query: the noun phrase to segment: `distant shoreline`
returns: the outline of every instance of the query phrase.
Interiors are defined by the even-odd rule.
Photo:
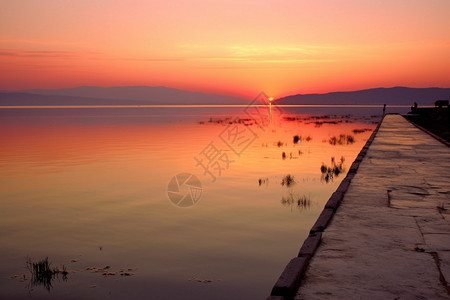
[[[447,100],[450,96],[450,88],[410,88],[404,87],[378,88],[346,92],[335,92],[324,94],[300,94],[279,98],[260,92],[255,98],[249,99],[238,98],[224,95],[206,94],[161,87],[112,87],[108,88],[92,87],[79,87],[70,89],[42,90],[28,90],[17,92],[0,92],[0,106],[75,106],[82,107],[87,106],[154,107],[196,105],[207,107],[218,107],[226,105],[235,105],[239,107],[256,104],[267,105],[270,98],[275,98],[273,105],[289,107],[320,107],[324,105],[336,107],[353,107],[349,105],[369,105],[367,107],[378,107],[385,104],[388,106],[397,107],[401,105],[406,105],[410,106],[417,102],[419,107],[430,106],[437,100]]]
[[[267,104],[241,105],[232,105],[234,104],[226,105],[158,105],[31,105],[18,105],[14,106],[8,105],[0,105],[0,109],[59,109],[63,108],[67,109],[72,108],[222,108],[229,108],[236,107],[234,108],[247,107],[267,107]],[[313,105],[315,104],[281,105],[274,104],[274,106],[279,107],[327,107],[370,108],[376,108],[383,107],[383,104],[363,105],[341,104],[321,104]],[[400,108],[404,108],[411,107],[408,105],[388,105],[388,107]],[[431,106],[422,106],[425,107],[433,107]]]

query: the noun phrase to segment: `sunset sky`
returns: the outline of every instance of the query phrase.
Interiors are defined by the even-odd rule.
[[[299,93],[317,93],[378,87],[404,86],[417,87],[450,87],[450,0],[382,0],[372,1],[350,0],[257,0],[147,0],[0,0],[0,90],[17,90],[29,88],[53,88],[74,87],[82,85],[109,86],[139,85],[164,86],[194,91],[234,95],[251,98],[261,91],[275,97]]]

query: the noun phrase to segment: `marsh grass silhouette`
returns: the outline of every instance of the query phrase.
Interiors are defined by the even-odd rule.
[[[328,140],[329,144],[334,145],[346,145],[353,144],[355,141],[353,136],[351,135],[340,134],[339,136],[334,136],[332,137]]]
[[[322,174],[322,178],[321,179],[325,181],[327,183],[333,180],[334,178],[339,176],[345,170],[343,165],[344,165],[345,158],[343,156],[337,164],[334,157],[331,157],[331,166],[327,166],[323,162],[320,169]]]
[[[258,182],[260,187],[261,186],[263,185],[263,184],[267,186],[269,182],[269,178],[267,177],[265,178],[259,178]]]
[[[32,262],[31,258],[27,258],[26,263],[26,268],[31,272],[31,277],[29,289],[32,290],[33,287],[38,286],[43,286],[48,292],[52,287],[52,281],[57,278],[61,273],[63,281],[67,281],[67,275],[68,273],[65,266],[63,264],[61,269],[55,267],[51,267],[51,262],[49,262],[48,257],[43,259],[36,262]]]
[[[284,186],[289,187],[294,184],[295,184],[294,176],[293,176],[289,174],[288,174],[282,178],[281,185]]]
[[[298,144],[302,141],[310,142],[312,139],[312,137],[308,135],[309,136],[303,137],[300,135],[295,135],[293,138],[293,142],[294,144]]]
[[[306,195],[294,195],[294,193],[290,192],[289,192],[287,196],[283,196],[280,202],[283,206],[296,207],[301,210],[309,209],[311,205],[311,197]]]

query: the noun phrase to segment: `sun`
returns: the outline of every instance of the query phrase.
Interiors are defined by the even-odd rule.
[[[269,97],[268,100],[270,102],[271,102],[275,99],[273,97]]]

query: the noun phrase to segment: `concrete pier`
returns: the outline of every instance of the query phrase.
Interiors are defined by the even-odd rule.
[[[370,145],[354,164],[349,172],[347,183],[343,183],[327,204],[324,212],[311,230],[311,234],[305,242],[298,256],[290,262],[276,284],[269,299],[450,299],[450,148],[425,132],[417,128],[400,115],[386,115]]]

